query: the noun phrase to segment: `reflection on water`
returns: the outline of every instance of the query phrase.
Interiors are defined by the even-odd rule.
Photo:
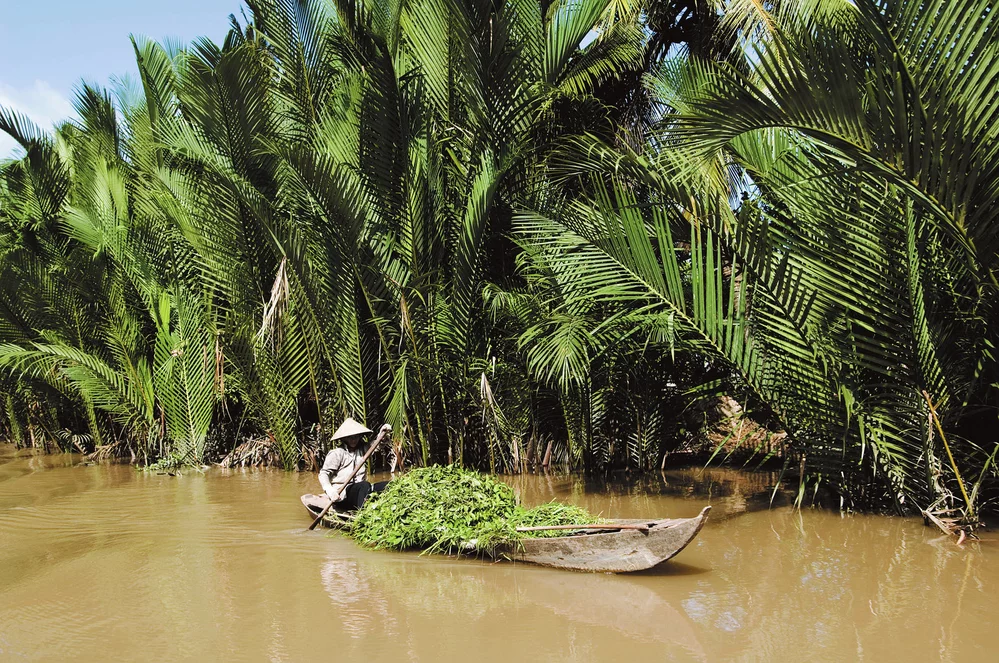
[[[641,517],[656,515],[656,510],[668,504],[669,516],[684,517],[697,515],[704,504],[712,504],[711,518],[713,522],[747,512],[765,510],[789,504],[791,495],[788,491],[774,491],[779,472],[742,472],[725,468],[673,470],[629,478],[583,480],[577,476],[525,475],[503,476],[503,480],[511,484],[520,499],[530,503],[570,499],[596,512],[615,517]]]
[[[322,565],[321,576],[323,586],[332,604],[340,626],[347,635],[355,639],[361,638],[374,632],[392,634],[394,623],[385,598],[379,590],[373,588],[364,565],[355,560],[331,557]]]
[[[196,660],[297,661],[364,658],[375,661],[692,661],[995,660],[997,546],[994,537],[960,548],[917,521],[767,507],[775,476],[724,471],[676,472],[629,482],[594,484],[570,477],[507,477],[523,501],[531,505],[556,498],[619,517],[690,516],[712,503],[712,518],[692,545],[673,561],[645,573],[619,576],[562,572],[524,565],[361,550],[344,536],[303,531],[308,522],[297,495],[314,490],[312,475],[234,469],[174,477],[145,474],[125,466],[84,466],[78,456],[35,456],[0,447],[0,660]]]

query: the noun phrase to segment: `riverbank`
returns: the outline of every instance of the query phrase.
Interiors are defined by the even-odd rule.
[[[174,476],[137,471],[128,465],[85,465],[80,456],[19,453],[0,447],[0,658],[7,660],[192,659],[298,661],[327,657],[334,642],[337,658],[386,661],[645,660],[690,661],[994,660],[999,584],[999,545],[991,533],[961,549],[918,520],[779,508],[752,510],[767,478],[724,471],[665,473],[666,480],[595,485],[573,476],[505,476],[527,505],[558,499],[617,517],[688,516],[711,503],[712,518],[693,544],[672,562],[643,575],[582,575],[518,565],[364,550],[342,536],[303,532],[308,523],[297,496],[314,490],[314,475],[262,469],[213,469]]]

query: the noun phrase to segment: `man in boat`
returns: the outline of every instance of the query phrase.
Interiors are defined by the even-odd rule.
[[[330,451],[327,455],[318,476],[320,482],[327,496],[336,501],[334,508],[341,510],[355,510],[360,508],[370,493],[383,491],[388,482],[384,481],[373,484],[367,481],[363,460],[367,447],[362,441],[365,436],[374,432],[351,418],[347,418],[332,436],[334,443],[340,441],[340,445]],[[392,430],[390,424],[384,424],[382,429],[386,434]]]

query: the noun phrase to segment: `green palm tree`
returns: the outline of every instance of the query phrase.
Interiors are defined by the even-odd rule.
[[[94,440],[113,439],[124,431],[130,451],[149,455],[151,443],[160,442],[157,453],[165,453],[164,439],[190,462],[201,462],[214,407],[215,381],[214,350],[197,291],[186,288],[177,266],[185,262],[160,215],[153,213],[138,169],[127,158],[131,146],[118,125],[113,103],[109,95],[84,85],[76,105],[80,123],[66,126],[53,142],[18,118],[8,115],[6,124],[20,136],[29,158],[8,166],[6,211],[10,213],[5,241],[5,330],[0,362],[10,372],[46,383],[80,403]],[[119,429],[109,430],[95,410],[109,414]],[[48,178],[56,178],[64,184],[38,186]],[[66,191],[58,200],[51,193],[57,189]],[[49,210],[35,219],[31,211]],[[210,348],[212,362],[203,360]]]
[[[514,277],[516,246],[507,239],[514,202],[540,172],[538,165],[555,136],[576,130],[565,122],[566,112],[592,124],[608,117],[589,91],[639,62],[643,39],[634,8],[603,0],[527,1],[425,0],[410,2],[250,2],[250,24],[235,22],[222,46],[203,40],[178,51],[134,38],[141,90],[122,87],[115,99],[86,87],[64,149],[8,114],[3,129],[24,136],[28,157],[9,167],[34,187],[18,200],[11,226],[35,215],[71,264],[91,264],[101,282],[97,318],[71,347],[81,356],[40,358],[52,349],[36,347],[40,325],[24,320],[22,337],[10,336],[6,366],[39,379],[87,365],[87,383],[78,375],[71,392],[87,403],[101,387],[98,410],[112,412],[135,439],[157,430],[200,459],[225,375],[239,402],[276,445],[287,468],[299,464],[303,413],[315,406],[325,426],[344,416],[390,419],[421,462],[464,457],[466,440],[473,444],[468,461],[518,452],[501,448],[495,427],[484,427],[481,410],[491,402],[482,387],[484,366],[495,365],[492,347],[503,340],[482,313],[485,285]],[[498,393],[516,391],[528,378],[515,358]],[[104,326],[114,329],[114,351],[105,345]]]
[[[501,238],[509,230],[510,208],[543,151],[536,144],[554,124],[553,102],[587,105],[586,89],[625,66],[639,53],[640,33],[634,23],[617,25],[588,47],[579,46],[606,14],[608,2],[555,2],[543,15],[541,3],[464,2],[251,4],[253,25],[233,32],[222,51],[198,54],[177,94],[184,121],[162,131],[176,168],[188,171],[187,185],[204,193],[189,196],[210,206],[194,213],[190,236],[211,274],[220,274],[241,237],[268,237],[269,260],[280,261],[287,284],[287,313],[297,329],[282,333],[284,345],[299,337],[294,380],[279,390],[294,393],[308,382],[330,417],[386,415],[399,431],[407,431],[422,462],[461,455],[470,413],[477,400],[479,374],[471,366],[488,362],[489,330],[482,322],[482,288],[488,280],[509,277],[508,257],[488,255],[493,246],[510,255],[514,248]],[[219,279],[232,299],[251,291],[249,274]],[[214,113],[245,118],[235,146],[231,127],[207,119]],[[218,199],[235,200],[233,223],[219,224]],[[234,321],[259,318],[259,301],[233,310]]]
[[[720,61],[687,56],[668,62],[651,82],[663,112],[659,130],[646,153],[622,152],[593,139],[575,140],[552,165],[569,181],[584,177],[594,192],[588,202],[577,199],[521,216],[521,229],[533,242],[549,247],[557,268],[576,267],[593,291],[631,289],[631,296],[673,315],[682,335],[710,356],[722,357],[789,430],[814,487],[827,482],[856,507],[892,503],[903,511],[959,496],[968,517],[975,517],[967,485],[985,475],[994,451],[958,436],[977,407],[995,400],[995,246],[995,112],[990,84],[995,75],[995,28],[987,3],[812,2],[774,4],[772,9],[725,15],[721,24],[747,37],[744,57]],[[581,247],[568,253],[546,239],[559,229],[570,231]],[[935,432],[931,408],[949,426],[952,450]]]

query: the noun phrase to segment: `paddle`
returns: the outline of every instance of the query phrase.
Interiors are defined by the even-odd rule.
[[[350,483],[360,468],[364,466],[368,459],[384,437],[392,430],[390,424],[384,424],[375,439],[372,443],[359,464],[355,466],[353,471],[338,491],[336,495],[308,528],[309,531],[313,530],[326,515],[330,509]]]

